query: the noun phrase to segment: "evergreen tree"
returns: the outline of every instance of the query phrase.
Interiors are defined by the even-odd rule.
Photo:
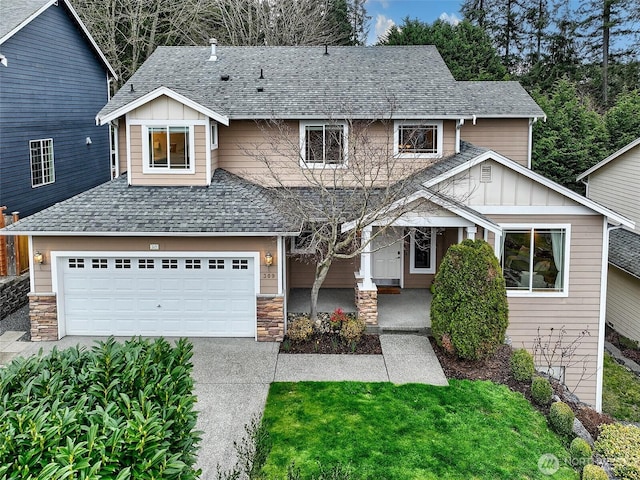
[[[640,137],[640,91],[636,90],[628,92],[624,92],[617,97],[615,105],[607,112],[604,118],[609,137],[608,153],[610,154],[616,151]]]

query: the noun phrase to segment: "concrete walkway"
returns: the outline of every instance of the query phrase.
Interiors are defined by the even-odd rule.
[[[215,478],[218,468],[229,469],[235,464],[236,454],[233,444],[245,436],[245,425],[262,416],[270,384],[275,381],[353,381],[407,383],[425,383],[437,385],[448,385],[447,379],[426,336],[385,334],[380,336],[383,355],[322,355],[278,354],[279,343],[256,342],[252,339],[193,338],[194,354],[192,359],[195,394],[198,399],[196,407],[199,412],[196,428],[203,432],[198,458],[198,467],[202,469],[202,479]],[[20,349],[20,355],[36,354],[41,348],[46,353],[55,347],[62,349],[79,344],[89,347],[97,340],[106,340],[106,337],[66,337],[56,342],[17,342],[19,332],[8,336],[6,331],[0,338],[0,355]]]

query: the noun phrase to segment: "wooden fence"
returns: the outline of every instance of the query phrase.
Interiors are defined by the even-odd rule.
[[[29,270],[29,259],[28,236],[6,236],[2,235],[0,238],[0,276],[17,276]],[[18,220],[18,214],[8,215],[3,214],[6,207],[0,207],[0,229]]]

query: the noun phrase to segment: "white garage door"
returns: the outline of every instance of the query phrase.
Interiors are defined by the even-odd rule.
[[[256,326],[255,266],[253,258],[237,257],[125,257],[91,256],[58,259],[61,263],[64,318],[67,335],[223,336],[236,337],[254,337]]]

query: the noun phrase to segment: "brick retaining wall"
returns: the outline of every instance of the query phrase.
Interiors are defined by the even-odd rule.
[[[28,295],[30,288],[30,283],[29,272],[16,277],[7,277],[0,279],[0,320],[6,317],[28,303]]]

